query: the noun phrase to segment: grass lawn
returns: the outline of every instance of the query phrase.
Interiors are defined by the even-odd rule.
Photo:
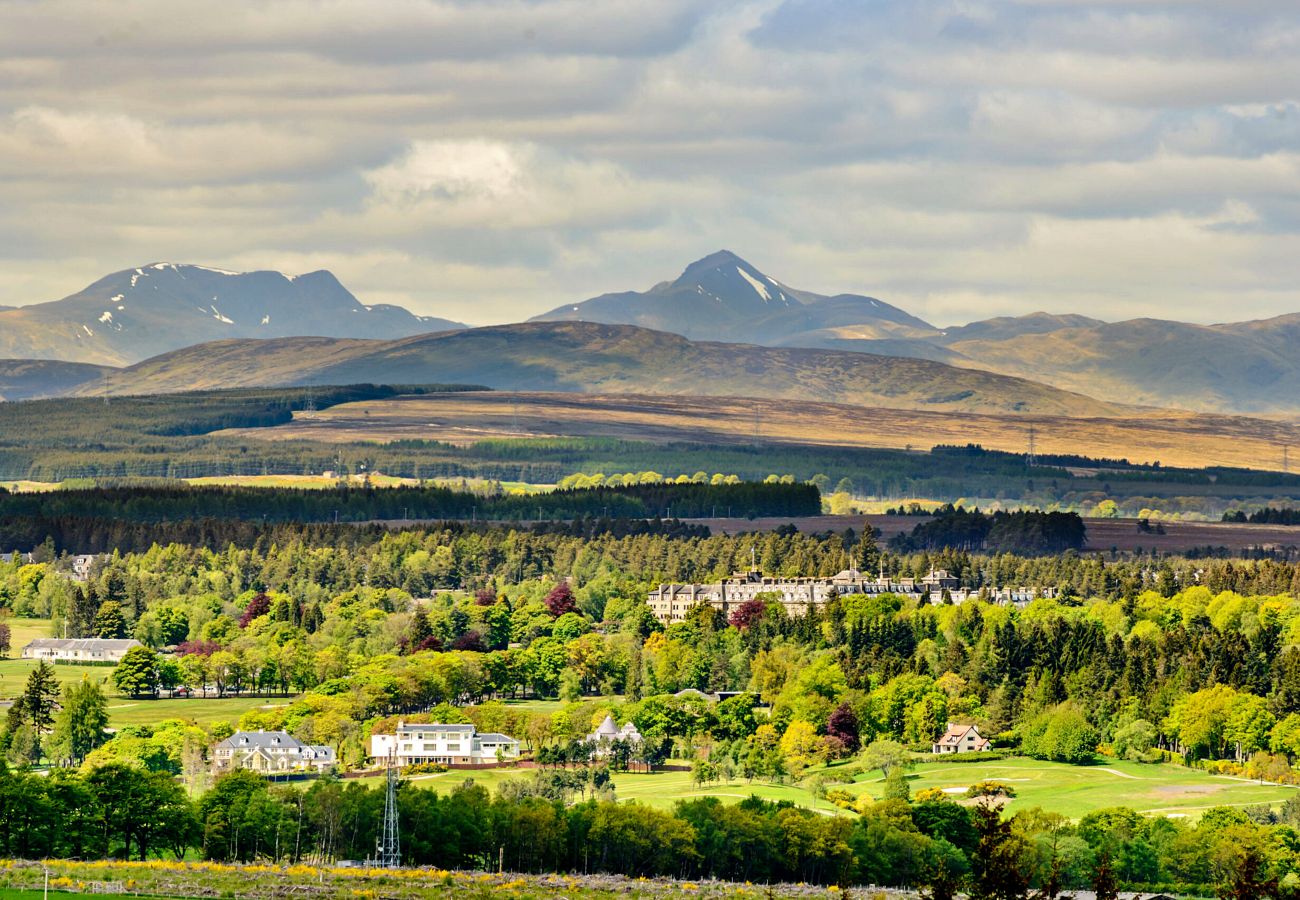
[[[250,697],[204,698],[140,700],[125,697],[111,696],[108,706],[110,723],[113,727],[154,723],[170,719],[190,719],[201,725],[208,725],[220,721],[227,721],[234,725],[246,711],[263,708],[289,705],[290,699],[279,697]]]
[[[1224,776],[1216,776],[1175,765],[1152,765],[1110,760],[1096,766],[1077,766],[1019,758],[977,763],[938,762],[921,764],[910,773],[909,785],[913,794],[925,788],[946,789],[953,794],[980,780],[998,780],[1010,784],[1018,794],[1006,807],[1010,811],[1037,806],[1077,819],[1088,812],[1105,807],[1126,806],[1147,814],[1196,819],[1207,809],[1220,806],[1276,805],[1296,794],[1297,788],[1272,784],[1260,784]],[[877,773],[859,777],[858,783],[841,787],[851,793],[880,797],[884,783]]]
[[[1093,810],[1123,805],[1147,814],[1196,819],[1207,809],[1220,806],[1276,805],[1294,795],[1298,788],[1269,784],[1262,785],[1172,765],[1146,765],[1120,761],[1094,766],[1077,766],[1018,758],[984,763],[925,763],[910,772],[909,784],[913,793],[930,786],[955,790],[985,779],[1005,781],[1018,792],[1005,808],[1010,812],[1036,806],[1077,819]],[[800,806],[830,813],[842,812],[801,785],[737,781],[696,786],[687,771],[665,771],[652,774],[622,772],[613,776],[618,798],[667,809],[679,800],[715,795],[725,802],[737,802],[753,794],[771,801],[788,800]],[[447,791],[469,778],[493,791],[502,781],[529,776],[531,770],[490,769],[478,771],[461,770],[409,778],[413,786],[440,791]],[[868,773],[853,784],[829,786],[860,796],[881,797],[884,782],[878,773]],[[376,785],[380,778],[363,779]]]
[[[512,699],[503,701],[504,705],[513,708],[548,714],[552,714],[565,708],[570,704],[558,699]],[[622,706],[626,699],[621,695],[611,695],[599,697],[583,697],[584,701],[596,701],[613,706]]]
[[[52,631],[52,620],[36,618],[22,618],[10,617],[5,620],[11,630],[11,656],[18,656],[26,645],[33,639],[55,636]]]
[[[715,795],[727,802],[737,802],[753,794],[770,801],[788,800],[798,805],[826,812],[842,812],[823,800],[816,800],[809,791],[795,785],[779,785],[758,781],[751,783],[739,780],[728,783],[714,783],[701,788],[695,785],[688,771],[662,771],[654,773],[616,773],[612,776],[619,800],[633,800],[655,808],[670,809],[677,801]],[[438,791],[450,791],[468,778],[494,792],[505,781],[530,777],[533,769],[486,769],[477,771],[457,770],[439,774],[410,776],[406,779],[412,786]],[[368,784],[377,785],[383,780],[380,776],[357,779]]]
[[[0,700],[12,699],[21,692],[29,673],[37,664],[37,660],[6,659],[0,661]],[[84,675],[90,679],[108,685],[108,690],[112,692],[111,681],[112,667],[102,666],[60,665],[55,666],[55,674],[60,682],[77,681]]]

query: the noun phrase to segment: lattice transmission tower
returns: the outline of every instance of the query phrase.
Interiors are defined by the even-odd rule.
[[[393,869],[401,867],[400,835],[397,800],[398,769],[395,757],[391,752],[387,759],[385,807],[381,829],[376,842],[376,858],[372,861],[373,867]]]

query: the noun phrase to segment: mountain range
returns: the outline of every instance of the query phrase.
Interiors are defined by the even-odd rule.
[[[1061,388],[1129,404],[1167,406],[1204,411],[1260,414],[1300,412],[1300,313],[1236,324],[1201,325],[1150,318],[1110,323],[1080,315],[1035,314],[994,318],[947,329],[935,326],[878,299],[856,294],[825,295],[790,287],[762,273],[733,253],[721,251],[690,265],[677,280],[659,284],[646,291],[608,294],[554,309],[537,319],[637,324],[704,340],[743,340],[766,345],[860,351],[892,356],[924,359],[1033,379]]]
[[[524,389],[622,390],[800,396],[814,384],[852,403],[858,395],[919,404],[951,402],[955,408],[1081,407],[1076,395],[1106,399],[1102,406],[1124,404],[1243,414],[1300,415],[1300,313],[1235,324],[1203,325],[1152,319],[1107,322],[1081,315],[1036,313],[941,328],[872,296],[851,293],[825,294],[794,288],[725,249],[692,263],[678,277],[642,291],[613,292],[556,308],[522,325],[469,330],[462,340],[424,340],[425,334],[464,331],[466,326],[446,319],[415,315],[398,306],[363,304],[325,270],[292,277],[276,272],[235,273],[203,266],[157,263],[117,272],[62,300],[9,309],[0,307],[0,361],[0,396],[10,399],[99,390],[105,375],[97,366],[131,367],[110,377],[113,393],[150,385],[173,391],[216,382],[196,361],[206,359],[234,383],[287,383],[294,378],[398,381],[465,380]],[[544,327],[563,323],[636,327],[630,331]],[[88,368],[30,364],[33,358],[91,364]],[[1058,392],[1027,392],[1026,382],[1040,382]],[[469,355],[459,362],[446,356],[452,346]],[[989,394],[997,385],[1010,391],[1000,401]],[[236,359],[247,371],[219,368]],[[491,345],[506,356],[479,356]],[[272,339],[272,343],[243,344],[239,339]],[[917,362],[942,363],[951,368],[920,367]]]
[[[271,270],[239,273],[202,266],[156,263],[110,274],[65,299],[0,311],[0,357],[51,359],[110,365],[128,365],[161,353],[199,343],[228,338],[268,338],[307,335],[389,338],[465,327],[444,319],[415,315],[396,305],[364,305],[330,273],[324,270],[291,277]]]

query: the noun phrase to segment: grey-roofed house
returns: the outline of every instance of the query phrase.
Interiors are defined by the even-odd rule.
[[[324,772],[334,767],[337,761],[334,748],[323,745],[307,745],[284,731],[260,731],[254,732],[239,731],[214,746],[212,753],[213,767],[218,772],[245,769],[263,774],[284,774],[314,770]]]
[[[26,645],[22,652],[22,658],[85,663],[117,663],[134,647],[141,646],[140,642],[133,639],[76,638],[72,639],[47,638],[36,638]]]

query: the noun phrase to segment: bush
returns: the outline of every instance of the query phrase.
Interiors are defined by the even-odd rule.
[[[1023,725],[1021,731],[1021,750],[1025,755],[1038,759],[1078,764],[1095,761],[1098,739],[1097,732],[1078,709],[1068,704],[1063,704],[1053,709],[1040,714]]]
[[[994,780],[984,780],[971,785],[966,792],[966,797],[970,798],[989,797],[1002,797],[1010,799],[1016,796],[1015,789],[1006,783]]]

